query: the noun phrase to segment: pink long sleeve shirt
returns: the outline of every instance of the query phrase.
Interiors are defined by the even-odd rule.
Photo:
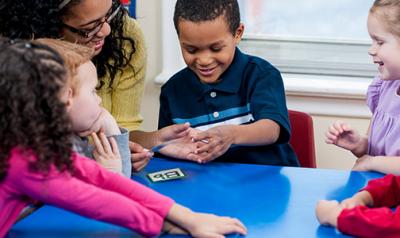
[[[0,182],[0,237],[4,236],[14,223],[24,207],[31,203],[38,201],[65,209],[93,219],[104,221],[125,227],[148,237],[154,236],[160,233],[164,220],[174,201],[138,183],[114,173],[105,170],[94,161],[76,154],[72,156],[74,170],[72,174],[68,171],[60,172],[53,166],[47,176],[38,172],[32,172],[29,168],[29,160],[34,162],[35,158],[27,158],[17,149],[13,149],[11,153],[10,164],[6,178]]]

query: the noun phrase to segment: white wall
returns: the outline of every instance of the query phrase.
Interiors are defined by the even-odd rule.
[[[161,61],[161,10],[160,8],[161,4],[159,0],[142,0],[138,2],[137,17],[141,25],[144,32],[148,50],[148,67],[145,94],[143,98],[142,109],[142,114],[144,118],[143,130],[149,131],[157,129],[158,111],[159,106],[158,99],[160,91],[160,86],[154,83],[155,77],[160,73],[162,68]],[[332,121],[339,119],[347,121],[361,132],[365,132],[368,128],[369,120],[365,117],[359,117],[345,118],[337,116],[328,116],[312,114],[314,121],[314,128],[316,144],[317,162],[318,168],[349,169],[354,162],[354,157],[348,152],[334,146],[325,144],[324,139],[324,133]],[[291,108],[299,98],[288,94],[288,107]],[[326,98],[310,97],[306,97],[302,100],[319,101],[327,100]],[[359,104],[363,104],[363,98],[357,99]],[[171,25],[173,23],[171,18]]]

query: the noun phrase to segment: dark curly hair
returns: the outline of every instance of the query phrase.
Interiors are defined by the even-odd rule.
[[[60,10],[58,7],[62,0],[0,0],[0,35],[14,39],[52,38],[57,39],[62,38],[62,20],[71,14],[71,8],[79,4],[82,0],[73,0]],[[129,63],[136,51],[135,44],[135,40],[129,36],[124,35],[123,31],[125,23],[124,19],[129,14],[123,7],[122,10],[114,17],[110,23],[111,31],[110,35],[105,38],[105,43],[101,52],[92,59],[96,66],[98,75],[100,80],[100,89],[105,83],[104,76],[109,72],[110,80],[108,86],[111,90],[115,78],[118,71],[122,72],[125,67],[133,67]],[[129,44],[133,50],[129,52],[126,52],[124,44]],[[114,6],[120,4],[118,0],[112,0]]]
[[[52,49],[44,45],[27,41],[14,41],[4,38],[0,38],[0,92],[0,137],[0,181],[6,177],[9,166],[9,159],[11,150],[17,148],[25,154],[27,159],[32,156],[36,158],[30,165],[31,170],[47,173],[53,164],[58,170],[72,170],[71,152],[72,148],[72,132],[65,105],[59,98],[68,78],[68,74],[65,68],[62,58]]]
[[[236,33],[236,31],[240,24],[240,13],[238,4],[237,0],[177,0],[175,7],[174,16],[174,22],[175,28],[179,36],[179,27],[178,29],[179,20],[185,20],[197,23],[205,21],[213,20],[217,18],[222,15],[225,16],[230,31],[234,36]]]

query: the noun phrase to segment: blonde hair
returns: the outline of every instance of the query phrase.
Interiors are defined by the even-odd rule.
[[[386,23],[386,29],[391,33],[395,35],[399,38],[400,38],[400,1],[398,0],[375,0],[370,10],[370,13],[380,19]]]
[[[73,93],[77,93],[80,84],[75,76],[77,72],[78,67],[87,62],[90,61],[93,54],[93,49],[82,45],[61,40],[46,38],[41,38],[33,41],[33,42],[37,42],[46,45],[54,50],[61,56],[64,61],[65,67],[67,68],[68,76],[68,80],[70,83]]]

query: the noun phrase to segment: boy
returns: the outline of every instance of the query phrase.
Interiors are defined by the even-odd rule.
[[[240,15],[237,0],[178,0],[175,7],[174,22],[180,43],[184,60],[188,67],[175,74],[162,88],[160,98],[159,128],[174,124],[189,122],[192,127],[201,131],[193,139],[200,146],[186,158],[203,163],[216,159],[231,162],[278,165],[298,166],[298,162],[292,149],[288,143],[290,136],[290,128],[282,79],[279,71],[263,59],[243,54],[236,46],[240,41],[245,27],[240,22]]]

